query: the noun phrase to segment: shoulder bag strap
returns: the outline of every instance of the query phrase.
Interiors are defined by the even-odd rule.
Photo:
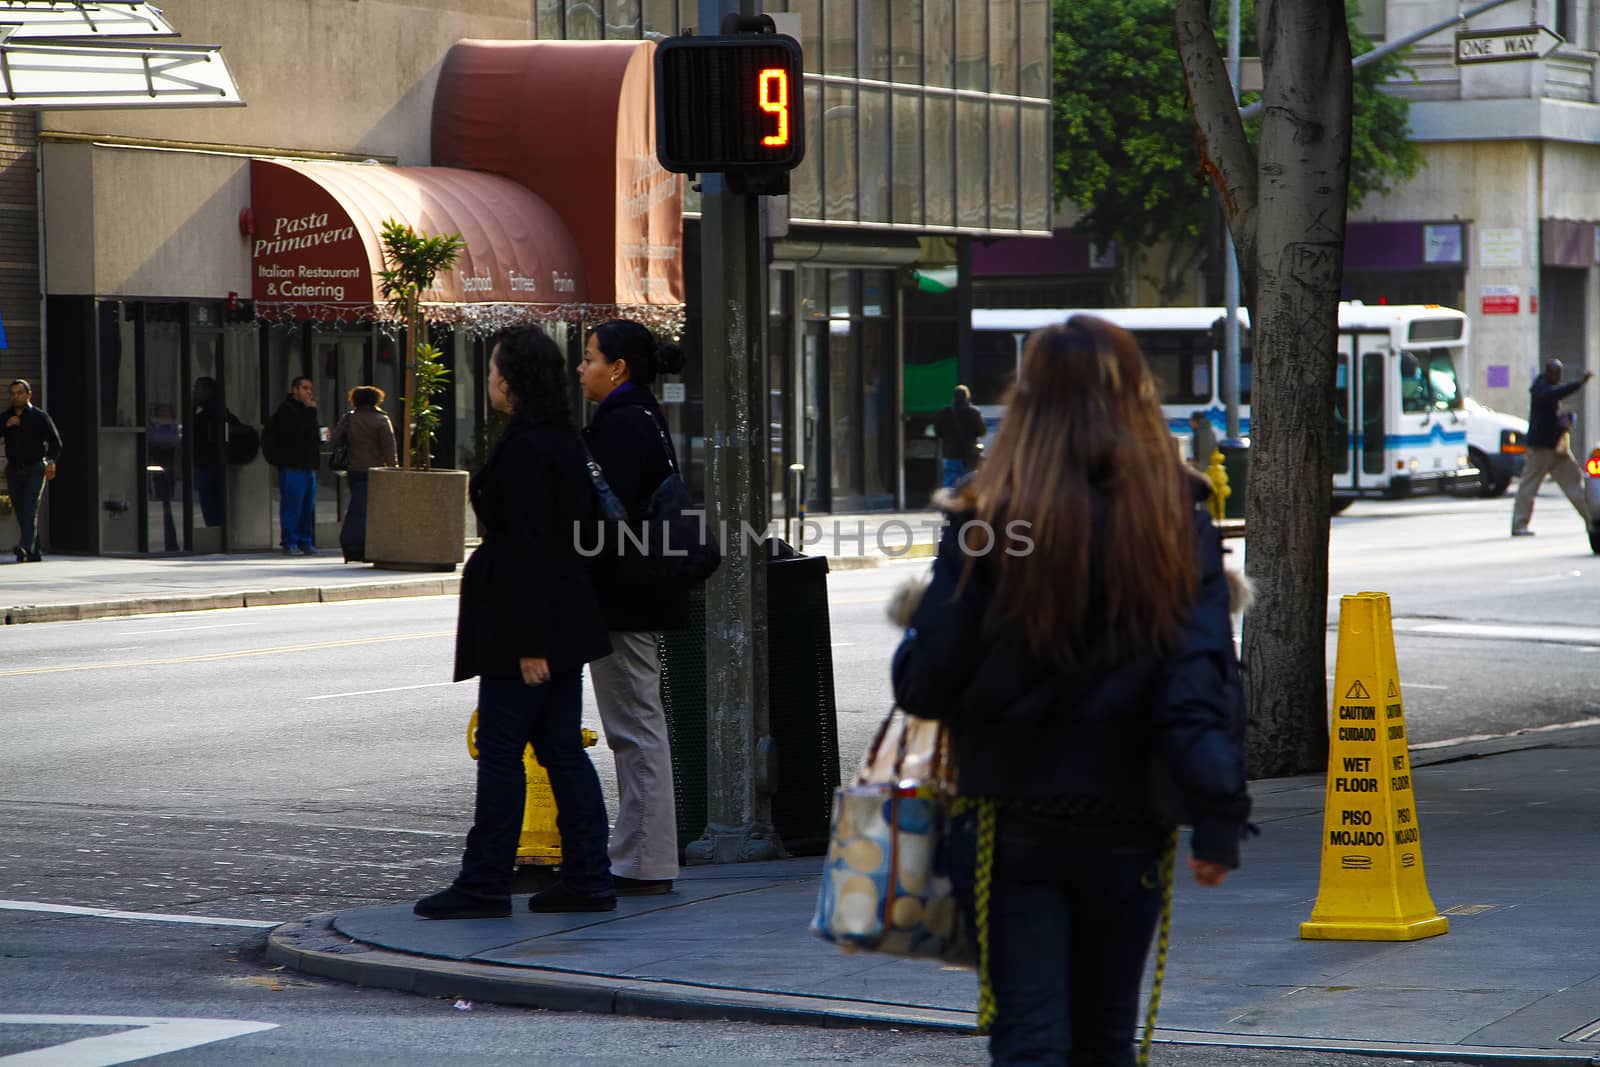
[[[628,517],[625,507],[609,485],[601,468],[590,451],[580,432],[578,436],[586,456],[585,467],[592,485],[600,502],[602,511],[609,520],[626,521]]]
[[[662,442],[669,467],[674,474],[680,473],[675,455],[675,451],[663,426],[655,413],[643,406],[637,406],[639,410],[651,421]]]

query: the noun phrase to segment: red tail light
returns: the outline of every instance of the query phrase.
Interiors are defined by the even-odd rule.
[[[1586,463],[1586,471],[1589,476],[1600,478],[1600,448],[1596,448],[1591,454]]]

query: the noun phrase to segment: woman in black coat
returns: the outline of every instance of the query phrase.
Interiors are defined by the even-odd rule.
[[[1172,868],[1165,858],[1175,822],[1192,826],[1190,870],[1201,885],[1217,885],[1237,863],[1249,804],[1243,768],[1243,708],[1219,538],[1199,500],[1209,490],[1177,457],[1144,360],[1130,334],[1093,317],[1076,316],[1030,337],[1007,414],[987,461],[946,502],[951,515],[927,589],[892,665],[895,696],[907,713],[947,723],[962,801],[951,837],[954,881],[980,931],[980,1026],[990,1028],[993,1062],[1129,1065],[1144,960]]]
[[[612,529],[593,562],[595,582],[614,653],[590,665],[599,713],[617,768],[618,811],[609,851],[618,894],[659,894],[669,892],[678,871],[677,830],[669,738],[660,693],[659,639],[661,632],[686,625],[689,589],[681,584],[623,579],[618,573],[621,533]],[[650,330],[635,321],[611,320],[592,331],[578,373],[584,396],[597,405],[583,437],[633,524],[644,521],[654,490],[678,467],[664,417],[650,389],[658,374],[682,371],[685,356],[675,345],[658,345]],[[662,536],[659,529],[647,529],[646,536]]]
[[[465,566],[461,585],[454,679],[479,678],[477,794],[474,819],[458,876],[450,887],[416,903],[416,914],[437,919],[509,916],[510,887],[525,802],[524,748],[529,743],[551,779],[562,851],[561,882],[529,899],[534,912],[614,910],[616,903],[606,852],[607,819],[599,781],[580,738],[582,665],[610,653],[605,625],[586,569],[576,547],[580,527],[597,519],[596,497],[585,467],[586,457],[568,408],[565,361],[553,340],[531,325],[501,334],[493,350],[488,391],[492,405],[512,417],[483,468],[471,479],[470,495],[482,541]]]

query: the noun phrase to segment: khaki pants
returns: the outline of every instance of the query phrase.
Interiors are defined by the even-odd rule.
[[[678,873],[677,829],[670,745],[660,694],[659,634],[652,632],[610,632],[613,654],[589,665],[606,740],[615,758],[619,799],[609,852],[614,875],[645,880],[674,879]]]
[[[1530,521],[1537,493],[1547,475],[1554,479],[1587,525],[1590,519],[1584,498],[1582,470],[1567,449],[1529,447],[1515,500],[1512,523],[1512,530],[1525,528]]]

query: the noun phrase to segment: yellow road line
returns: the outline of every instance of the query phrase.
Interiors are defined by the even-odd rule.
[[[9,677],[97,670],[120,669],[203,662],[357,646],[400,641],[454,636],[455,630],[325,642],[161,659],[72,665],[6,670],[0,671],[0,677]]]

